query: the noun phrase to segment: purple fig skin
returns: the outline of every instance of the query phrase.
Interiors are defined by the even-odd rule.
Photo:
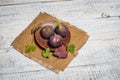
[[[54,34],[54,30],[53,26],[45,26],[41,29],[40,33],[43,38],[48,39]]]
[[[55,32],[63,37],[63,38],[67,36],[68,32],[67,26],[66,28],[65,25],[62,24],[60,25],[55,28]]]
[[[62,45],[63,44],[63,40],[61,36],[57,34],[53,34],[55,35],[51,36],[48,42],[48,44],[52,47],[56,48]]]
[[[55,56],[61,58],[66,58],[68,56],[68,52],[66,51],[66,47],[63,45],[61,46],[57,49],[55,51],[53,54]]]

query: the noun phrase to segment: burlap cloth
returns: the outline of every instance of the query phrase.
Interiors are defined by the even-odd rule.
[[[21,32],[19,36],[17,36],[17,37],[13,42],[11,45],[17,50],[27,57],[41,64],[51,70],[55,72],[63,71],[71,61],[77,54],[77,51],[85,44],[88,39],[88,37],[89,37],[85,31],[79,29],[72,25],[67,22],[64,22],[68,27],[70,31],[71,35],[70,43],[73,43],[75,46],[75,51],[76,49],[75,53],[71,54],[70,52],[68,56],[68,57],[64,59],[62,59],[52,56],[49,58],[44,58],[41,54],[42,49],[37,45],[36,44],[34,38],[34,34],[31,34],[31,30],[36,26],[39,24],[49,20],[56,20],[56,18],[44,12],[45,13],[40,13],[32,22],[22,33]],[[36,46],[36,50],[32,52],[28,53],[25,53],[25,46],[29,44],[32,44]]]

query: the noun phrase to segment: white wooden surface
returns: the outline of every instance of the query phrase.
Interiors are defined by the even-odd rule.
[[[120,0],[33,0],[0,0],[0,80],[120,80]],[[35,62],[25,57],[17,51],[11,46],[10,45],[13,40],[19,35],[21,31],[25,29],[30,23],[38,14],[38,13],[42,11],[44,11],[49,13],[65,21],[69,22],[74,25],[81,29],[85,30],[90,36],[90,37],[88,41],[83,48],[79,50],[79,54],[78,55],[68,66],[65,70],[64,72],[60,72],[59,74],[55,74],[55,73],[47,69]]]

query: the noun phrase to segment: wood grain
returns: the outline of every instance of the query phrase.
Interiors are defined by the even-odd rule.
[[[65,1],[53,2],[45,3],[37,2],[37,0],[36,0],[34,4],[31,0],[27,0],[23,3],[20,1],[5,0],[1,0],[1,2],[5,2],[0,6],[0,80],[53,80],[120,80],[120,20],[119,15],[120,17],[120,1],[118,0],[85,0],[87,1],[81,0]],[[11,43],[20,32],[24,30],[27,25],[33,20],[40,11],[45,11],[55,16],[60,18],[65,21],[69,22],[74,25],[81,29],[85,30],[90,36],[90,37],[86,45],[80,50],[78,55],[65,70],[65,71],[58,74],[57,75],[38,64],[31,60],[25,57],[15,50],[10,46]],[[18,4],[21,3],[21,5]],[[7,5],[10,4],[12,5]]]

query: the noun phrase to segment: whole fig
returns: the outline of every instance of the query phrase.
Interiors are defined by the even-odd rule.
[[[63,37],[66,37],[68,34],[68,30],[66,26],[62,24],[59,25],[55,28],[55,32]]]
[[[47,25],[49,26],[45,26],[41,29],[40,33],[43,38],[47,39],[51,37],[54,33],[54,29],[53,26],[51,26]]]
[[[61,36],[57,34],[55,34],[51,36],[48,42],[48,44],[52,47],[56,48],[62,45],[63,44],[63,40]]]

